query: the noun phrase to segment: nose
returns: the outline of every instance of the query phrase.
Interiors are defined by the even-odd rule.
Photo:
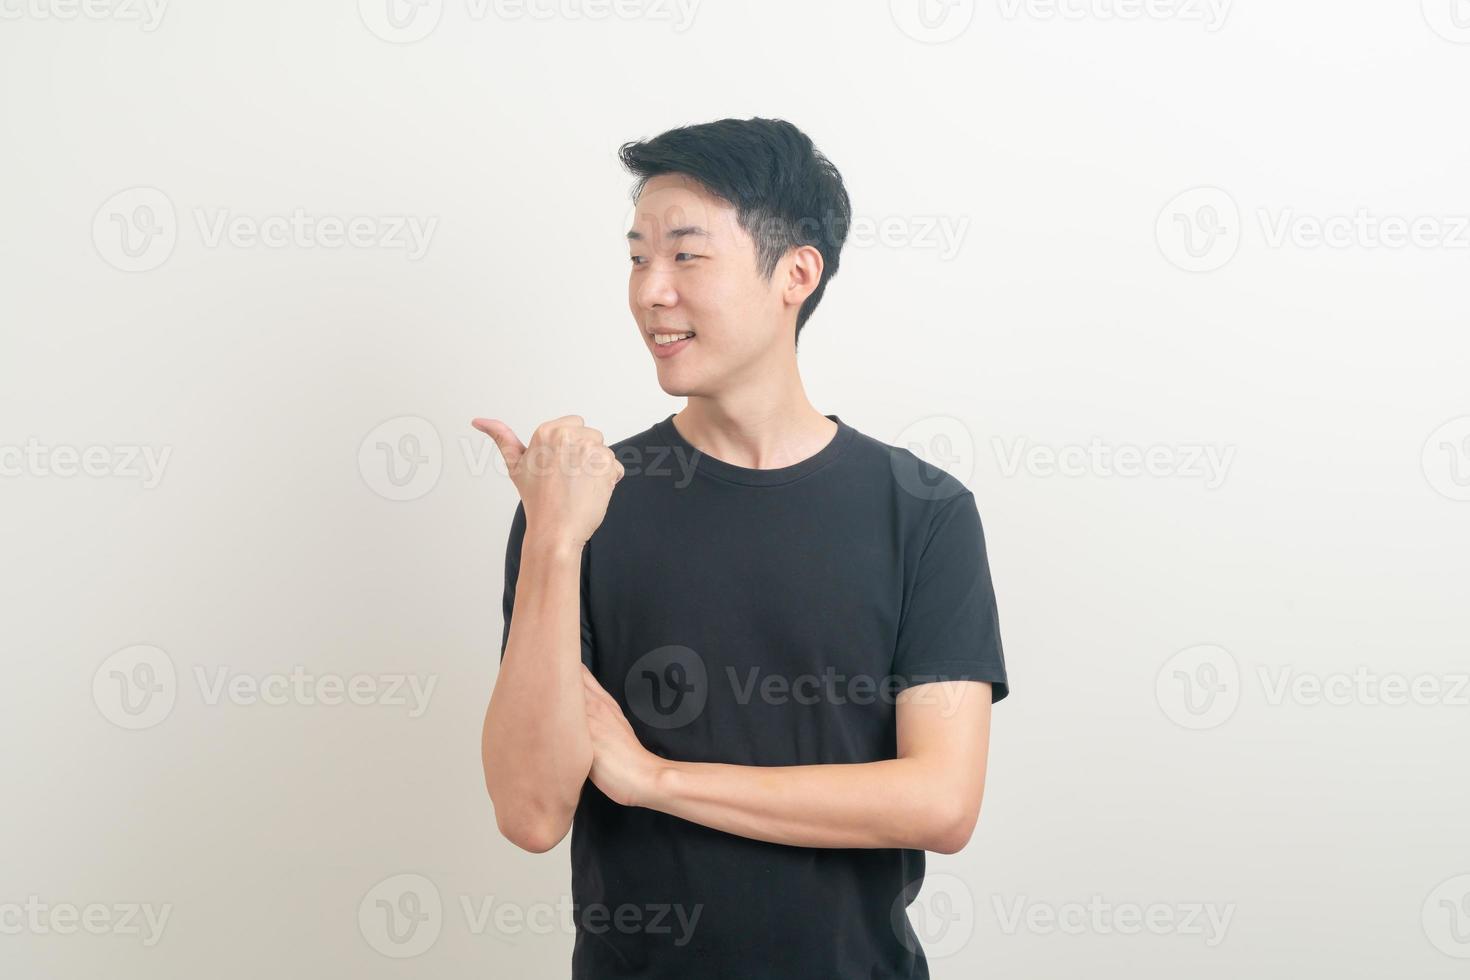
[[[640,309],[647,311],[657,308],[674,306],[677,301],[677,294],[673,286],[672,277],[667,273],[659,270],[656,263],[652,263],[648,268],[640,272],[639,279],[635,286],[635,299]]]

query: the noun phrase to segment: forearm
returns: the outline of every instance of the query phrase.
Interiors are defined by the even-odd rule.
[[[919,758],[901,758],[870,763],[773,767],[663,761],[643,806],[737,835],[793,846],[848,848],[911,848],[951,853],[965,846],[975,823],[969,807],[948,786],[943,774]]]
[[[486,714],[482,750],[486,782],[502,833],[520,846],[533,851],[546,851],[566,835],[594,755],[587,727],[581,672],[580,599],[581,548],[530,535],[523,540],[513,615],[500,670]]]

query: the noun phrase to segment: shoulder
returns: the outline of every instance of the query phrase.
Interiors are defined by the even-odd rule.
[[[856,429],[851,450],[854,461],[886,486],[902,509],[929,516],[967,497],[973,501],[972,493],[962,480],[949,471],[913,450],[926,448],[891,444]],[[945,459],[946,463],[956,464],[963,463],[963,459]]]
[[[609,448],[615,451],[622,448],[643,447],[653,445],[660,441],[667,442],[660,434],[663,423],[659,421],[638,432],[608,444]]]
[[[622,483],[632,486],[656,481],[627,479],[630,477],[658,477],[672,471],[671,459],[675,448],[664,428],[664,421],[659,421],[640,431],[606,444],[617,460],[624,468],[625,477]]]

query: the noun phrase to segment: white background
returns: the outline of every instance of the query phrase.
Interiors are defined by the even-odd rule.
[[[1470,340],[1467,335],[1470,8],[1464,3],[1094,1],[895,4],[749,1],[587,8],[427,0],[391,26],[385,1],[128,4],[1,0],[0,520],[5,669],[0,687],[0,970],[6,977],[552,977],[566,975],[573,936],[497,918],[567,901],[569,844],[532,856],[498,838],[479,769],[479,725],[496,669],[505,537],[517,497],[468,419],[499,416],[525,437],[541,419],[577,412],[615,441],[673,412],[625,305],[627,189],[616,146],[681,124],[759,115],[791,119],[841,168],[867,241],[851,241],[798,355],[812,403],[874,437],[933,455],[974,489],[985,524],[1014,694],[996,708],[985,811],[964,853],[931,857],[924,915],[934,977],[1463,977],[1470,951],[1465,597],[1470,591]],[[214,684],[262,682],[297,669],[373,687],[367,703],[323,704],[308,686],[267,704]],[[296,212],[310,229],[365,216],[365,240],[331,247],[304,231],[271,247],[240,236]],[[122,920],[128,903],[169,910],[160,936]],[[432,229],[419,255],[391,233],[395,216]],[[1153,472],[1119,473],[1130,449],[1157,448]],[[387,935],[383,909],[414,910],[418,929]],[[1223,935],[1189,918],[1192,905],[1230,915]],[[421,712],[393,677],[435,684]],[[1188,460],[1210,448],[1229,462],[1210,478]],[[1130,930],[1128,903],[1175,925]]]

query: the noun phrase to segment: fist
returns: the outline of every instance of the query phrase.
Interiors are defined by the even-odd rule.
[[[547,536],[581,547],[603,521],[613,488],[625,473],[612,450],[605,446],[601,431],[586,426],[581,415],[568,415],[541,423],[533,432],[529,444],[522,444],[510,427],[500,420],[477,418],[471,424],[493,440],[506,463],[507,471],[521,498],[526,513],[527,535]]]

